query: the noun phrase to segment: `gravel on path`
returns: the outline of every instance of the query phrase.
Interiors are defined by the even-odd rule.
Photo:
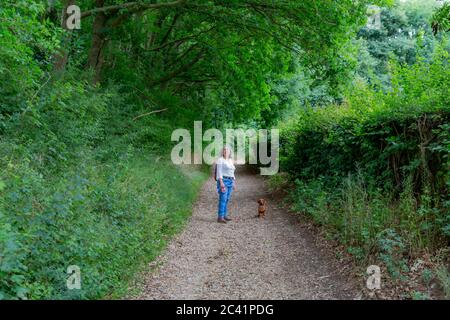
[[[165,251],[152,265],[144,277],[140,295],[133,299],[320,299],[355,299],[358,293],[354,285],[343,276],[331,257],[318,248],[310,231],[303,227],[294,216],[277,204],[277,200],[271,197],[266,188],[262,177],[242,168],[237,173],[237,190],[233,192],[228,209],[233,220],[226,224],[216,223],[217,197],[214,179],[210,179],[205,183],[194,207],[193,214],[183,231],[172,239]],[[262,198],[268,199],[268,210],[267,217],[261,220],[255,217],[257,213],[257,199]]]

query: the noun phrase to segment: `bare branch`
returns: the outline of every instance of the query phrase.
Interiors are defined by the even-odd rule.
[[[134,119],[133,117],[133,121],[134,121],[142,117],[156,113],[159,113],[167,110],[167,108],[163,108],[165,109],[156,110],[146,113],[140,115],[135,117]]]

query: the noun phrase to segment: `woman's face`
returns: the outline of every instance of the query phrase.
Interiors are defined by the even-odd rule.
[[[230,154],[230,150],[226,147],[224,148],[223,149],[223,157],[227,159],[228,157],[229,159]]]

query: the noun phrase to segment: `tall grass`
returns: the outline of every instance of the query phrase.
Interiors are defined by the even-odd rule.
[[[0,288],[1,298],[59,299],[76,298],[99,298],[109,295],[120,295],[127,283],[141,265],[157,256],[172,234],[178,231],[190,214],[197,191],[207,173],[198,170],[188,177],[166,160],[156,161],[157,157],[141,151],[128,152],[118,160],[110,160],[102,164],[86,156],[77,166],[66,168],[63,178],[56,176],[45,176],[33,169],[25,160],[10,162],[3,153],[1,178],[3,182],[1,193],[0,210],[2,261],[0,273],[2,280]],[[66,286],[67,268],[70,264],[81,267],[82,290],[68,290]]]
[[[345,245],[356,261],[364,265],[374,259],[385,264],[392,276],[399,279],[406,269],[407,261],[428,252],[433,253],[447,247],[450,234],[450,214],[449,197],[450,177],[449,166],[450,154],[449,133],[450,107],[448,103],[449,71],[448,51],[438,46],[432,60],[419,59],[413,66],[392,65],[392,89],[388,91],[379,90],[361,82],[356,82],[341,105],[331,105],[320,108],[307,108],[299,113],[291,122],[282,125],[281,144],[281,168],[288,173],[293,186],[289,196],[294,210],[310,216],[317,223],[325,227],[329,235]]]
[[[142,265],[157,256],[168,240],[183,224],[190,213],[199,187],[208,174],[198,169],[187,175],[169,161],[170,133],[175,124],[159,116],[149,116],[135,122],[131,116],[142,111],[138,98],[129,92],[121,93],[113,85],[103,89],[92,87],[80,77],[71,77],[68,72],[65,79],[55,80],[42,89],[28,111],[11,117],[4,121],[0,138],[0,299],[90,299],[120,296],[130,279]],[[69,290],[66,285],[67,267],[76,264],[81,270],[81,290]]]

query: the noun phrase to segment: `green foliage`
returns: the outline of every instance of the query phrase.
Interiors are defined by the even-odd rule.
[[[8,135],[2,135],[0,153],[0,295],[1,299],[77,299],[98,298],[119,294],[143,262],[155,258],[165,244],[167,239],[181,227],[189,214],[199,186],[207,174],[200,171],[187,176],[159,154],[167,154],[171,125],[151,115],[135,122],[129,114],[138,107],[129,107],[133,97],[118,94],[117,88],[102,89],[93,87],[83,80],[84,74],[75,79],[68,71],[63,79],[53,81],[42,88],[32,107],[3,123]],[[77,265],[81,268],[82,290],[68,290],[66,286],[68,265]]]
[[[429,296],[428,298],[427,294],[421,292],[415,291],[411,293],[411,298],[414,300],[429,300]]]
[[[127,14],[126,9],[111,13],[102,31],[109,44],[104,53],[110,63],[102,69],[102,78],[109,81],[114,80],[127,86],[129,90],[139,90],[149,96],[157,95],[166,90],[189,105],[189,109],[209,125],[220,127],[228,123],[248,123],[254,121],[270,124],[268,120],[281,113],[293,99],[286,99],[280,91],[274,88],[284,81],[287,72],[293,86],[294,73],[286,69],[293,59],[302,65],[302,70],[309,68],[308,75],[328,83],[330,94],[338,95],[339,79],[352,73],[347,71],[352,63],[348,48],[348,41],[351,36],[364,21],[367,1],[342,1],[338,3],[310,1],[284,1],[278,2],[256,1],[200,1],[188,1],[176,8],[161,11],[153,10],[144,11],[120,21],[121,14]],[[89,37],[91,24],[76,34],[76,42],[86,46],[84,37]],[[83,11],[91,9],[92,3],[82,2]],[[87,59],[82,51],[74,58],[82,61]],[[178,105],[172,113],[180,116]],[[305,88],[294,90],[303,94]],[[376,1],[382,4],[390,1]],[[109,3],[119,4],[118,0]]]
[[[377,28],[363,27],[358,33],[358,40],[354,41],[358,49],[358,66],[356,70],[357,75],[368,80],[371,84],[380,86],[387,89],[391,87],[389,64],[390,60],[394,59],[401,63],[412,64],[416,62],[416,58],[419,53],[423,57],[430,58],[434,48],[438,41],[433,35],[432,29],[429,22],[431,17],[433,8],[436,8],[437,2],[433,0],[415,0],[411,1],[396,1],[394,6],[389,8],[381,8],[380,16],[381,20],[381,27]]]
[[[380,252],[380,260],[386,265],[387,269],[391,276],[395,278],[402,278],[402,271],[406,272],[408,269],[404,255],[406,249],[402,239],[393,229],[386,229],[381,232],[378,236],[378,245]]]
[[[443,31],[445,32],[450,30],[450,4],[446,2],[439,8],[439,9],[434,12],[432,19],[433,23],[432,22],[433,31],[436,33]]]
[[[448,105],[447,100],[449,72],[447,53],[438,49],[432,63],[421,61],[411,67],[393,65],[393,82],[395,86],[391,92],[385,93],[380,90],[373,90],[362,82],[358,83],[347,95],[345,103],[340,106],[331,105],[327,107],[312,109],[308,108],[298,113],[297,118],[291,125],[284,128],[283,143],[290,158],[285,160],[283,165],[297,177],[314,178],[320,175],[328,176],[345,175],[356,170],[355,164],[359,163],[362,169],[374,177],[378,176],[380,183],[402,184],[404,173],[423,171],[420,167],[421,155],[422,150],[420,146],[426,147],[426,156],[431,158],[436,157],[437,165],[426,170],[431,170],[433,177],[439,175],[447,158],[445,154],[447,142],[443,136],[447,133],[442,130],[448,120]],[[439,188],[443,188],[445,184],[442,179],[438,179]],[[396,161],[387,166],[391,170],[386,170],[386,161]],[[427,146],[432,141],[438,145]],[[444,140],[434,140],[440,138]]]
[[[40,79],[44,76],[43,71],[48,68],[49,56],[57,44],[56,40],[58,33],[46,23],[42,23],[38,21],[39,16],[44,11],[45,7],[41,4],[36,2],[6,0],[1,3],[0,18],[0,37],[2,45],[0,47],[0,97],[0,117],[24,110],[31,104],[35,91],[38,88]]]
[[[449,75],[448,53],[443,49],[445,45],[436,47],[432,61],[419,58],[413,65],[391,64],[392,90],[388,91],[371,87],[361,81],[346,93],[346,98],[342,105],[331,105],[320,108],[307,108],[297,113],[296,117],[282,127],[281,142],[282,146],[281,163],[283,169],[289,172],[296,185],[290,196],[294,210],[309,215],[318,223],[327,227],[333,237],[345,244],[357,261],[365,262],[375,253],[394,277],[400,278],[406,270],[406,258],[408,253],[439,249],[448,241],[449,218],[448,203],[448,158],[449,148],[448,139],[450,112],[448,101]]]
[[[191,204],[195,197],[196,191],[206,174],[200,173],[188,178],[165,160],[155,161],[155,156],[145,154],[149,151],[128,149],[124,154],[120,153],[117,158],[110,158],[105,162],[95,161],[95,154],[87,150],[76,166],[67,167],[59,176],[45,175],[29,161],[29,154],[17,154],[15,160],[2,153],[2,167],[8,168],[2,172],[2,180],[8,182],[3,192],[0,210],[3,214],[1,239],[2,249],[2,283],[0,291],[5,298],[57,299],[64,298],[100,298],[116,292],[127,282],[143,261],[153,259],[165,245],[165,239],[178,230],[190,213]],[[76,264],[82,269],[82,290],[69,290],[65,287],[67,266]]]
[[[443,287],[446,299],[450,299],[450,273],[445,265],[441,265],[437,268],[436,273],[437,277],[442,285],[442,287]]]
[[[27,1],[16,1],[0,11],[2,45],[0,49],[0,131],[0,295],[0,299],[87,299],[119,296],[143,263],[155,258],[168,240],[183,224],[189,214],[199,186],[207,174],[195,171],[188,176],[168,162],[167,156],[172,128],[177,125],[154,114],[135,120],[133,118],[147,111],[148,103],[126,87],[112,84],[105,88],[90,85],[90,74],[70,65],[59,77],[49,71],[48,63],[58,43],[55,36],[59,31],[49,23],[40,21],[44,7]],[[81,267],[82,290],[67,290],[67,268],[70,264]],[[167,103],[170,99],[162,93],[154,96],[152,103]],[[173,106],[179,101],[172,98]]]
[[[0,299],[7,299],[11,297],[25,298],[28,291],[25,286],[23,274],[27,272],[27,268],[24,264],[25,253],[19,239],[20,235],[13,229],[10,223],[7,223],[5,216],[1,215],[0,218],[0,275],[1,282],[0,291]]]
[[[104,9],[107,15],[94,14],[83,17],[81,30],[71,31],[60,28],[61,14],[67,1],[4,0],[0,6],[0,287],[0,299],[95,298],[120,295],[121,289],[143,262],[154,258],[168,239],[184,222],[205,173],[175,168],[167,162],[173,128],[191,128],[194,120],[203,120],[204,128],[236,126],[251,127],[283,125],[281,165],[290,173],[296,186],[292,196],[296,209],[312,216],[317,222],[331,227],[329,235],[344,242],[356,259],[365,260],[374,250],[393,273],[402,273],[405,251],[435,247],[450,234],[449,166],[450,140],[448,98],[449,92],[448,46],[442,33],[433,39],[428,21],[432,14],[431,0],[410,1],[383,9],[383,27],[379,30],[361,29],[369,1],[187,1],[152,10],[144,7],[164,2],[144,1],[120,8],[125,1],[105,1],[104,6],[119,5],[117,10]],[[66,290],[66,268],[73,263],[82,268],[82,291]],[[434,14],[434,29],[445,30],[445,6]],[[86,14],[101,2],[82,0],[76,2]],[[388,0],[375,2],[381,6],[393,4]],[[274,185],[287,183],[283,176]]]

